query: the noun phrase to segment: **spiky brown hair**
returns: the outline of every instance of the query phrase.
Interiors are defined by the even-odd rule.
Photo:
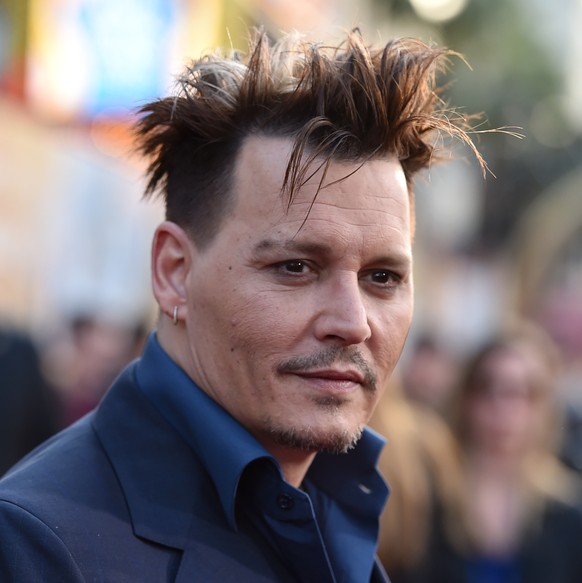
[[[309,42],[291,33],[273,44],[264,32],[257,32],[250,41],[248,55],[234,53],[227,58],[219,54],[208,55],[192,63],[180,78],[176,95],[155,101],[142,107],[136,128],[139,150],[150,158],[146,196],[160,190],[165,200],[167,218],[187,228],[199,245],[208,243],[216,232],[232,201],[232,177],[237,155],[244,139],[250,135],[290,137],[294,143],[281,193],[290,203],[295,193],[317,168],[326,168],[331,160],[363,162],[372,158],[396,156],[401,163],[412,195],[412,177],[435,158],[440,137],[456,138],[470,147],[483,167],[484,163],[470,137],[470,118],[446,107],[439,96],[436,75],[446,67],[451,52],[411,39],[393,40],[378,48],[366,46],[358,30],[352,30],[338,47]]]

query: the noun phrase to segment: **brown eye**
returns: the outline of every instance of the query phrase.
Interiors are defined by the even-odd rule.
[[[396,278],[395,274],[389,271],[385,270],[378,270],[370,274],[371,279],[374,283],[385,284],[389,283]]]
[[[304,261],[294,260],[296,261],[289,261],[282,264],[282,266],[286,271],[294,273],[302,273],[305,271],[306,265]]]
[[[312,282],[317,278],[318,274],[317,266],[308,260],[294,259],[277,262],[270,266],[278,281],[284,285],[299,286],[308,284]]]

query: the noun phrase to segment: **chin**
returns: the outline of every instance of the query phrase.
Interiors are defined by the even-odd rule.
[[[342,453],[346,453],[355,446],[362,434],[364,427],[363,425],[350,429],[343,429],[336,427],[328,428],[306,427],[277,427],[271,425],[268,430],[271,439],[279,445],[284,447],[313,453],[318,452],[323,452],[337,454]]]

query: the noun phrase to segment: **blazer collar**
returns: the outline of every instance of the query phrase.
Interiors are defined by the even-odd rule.
[[[132,364],[109,390],[96,412],[93,422],[93,426],[116,472],[128,506],[135,534],[168,546],[181,549],[185,548],[195,508],[195,493],[200,484],[196,461],[186,443],[178,437],[175,431],[140,393],[135,384],[135,364]]]

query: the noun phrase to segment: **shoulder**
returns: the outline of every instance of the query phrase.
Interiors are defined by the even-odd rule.
[[[547,502],[543,513],[544,529],[553,534],[557,534],[562,531],[572,534],[577,534],[577,544],[582,540],[582,505],[578,504],[570,503],[554,499]]]
[[[0,500],[0,538],[3,542],[0,546],[0,581],[52,581],[75,582],[84,580],[70,552],[58,535],[58,525],[53,529],[31,512],[14,502]]]
[[[566,583],[578,583],[582,569],[582,553],[580,553],[580,541],[582,541],[582,511],[578,506],[555,500],[550,499],[546,501],[539,523],[531,525],[521,553],[524,571],[524,580],[539,581],[558,581]]]
[[[108,465],[90,428],[90,419],[86,419],[43,444],[13,468],[0,482],[0,581],[84,581],[71,550],[70,533],[88,526],[87,508],[91,506],[89,499],[97,490],[112,496],[102,473],[94,471],[95,459],[102,469]]]
[[[47,441],[34,450],[9,471],[0,481],[0,500],[29,510],[40,517],[60,516],[64,520],[70,513],[72,521],[77,519],[76,511],[80,505],[89,505],[90,498],[94,498],[97,492],[110,497],[116,488],[116,480],[108,459],[91,425],[92,414]]]

